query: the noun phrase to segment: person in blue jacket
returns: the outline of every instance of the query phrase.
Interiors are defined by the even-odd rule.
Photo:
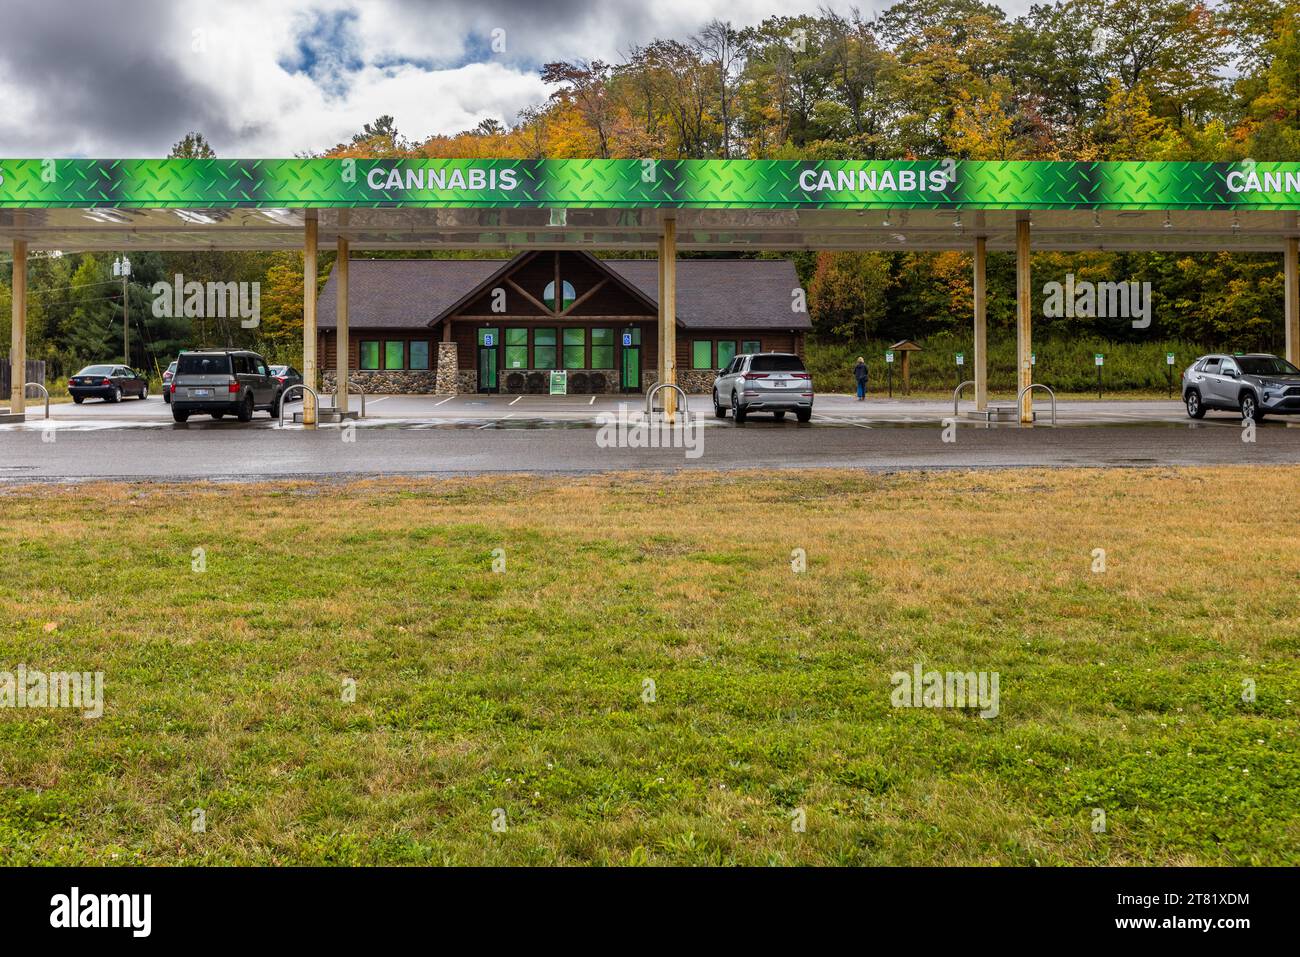
[[[856,382],[857,392],[857,399],[864,402],[868,376],[867,366],[863,357],[859,357],[853,371]]]

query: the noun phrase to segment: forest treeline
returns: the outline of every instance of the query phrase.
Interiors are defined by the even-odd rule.
[[[383,115],[348,141],[302,154],[335,157],[524,158],[609,157],[835,159],[1300,160],[1300,3],[1290,0],[1075,0],[1034,6],[1019,18],[978,0],[902,0],[876,16],[825,11],[813,16],[774,16],[742,29],[714,20],[681,40],[647,38],[615,62],[573,60],[540,65],[551,96],[525,109],[509,124],[492,117],[456,135],[421,136]],[[1073,271],[1078,280],[1151,282],[1153,323],[1141,330],[1120,319],[1036,318],[1038,335],[1201,343],[1201,347],[1279,349],[1281,334],[1281,255],[1225,253],[1036,254],[1034,290]],[[301,349],[301,255],[294,253],[151,253],[134,256],[130,300],[136,365],[152,366],[186,345],[227,340],[289,359]],[[970,256],[964,253],[796,253],[817,339],[828,345],[960,334],[971,323]],[[112,282],[112,255],[35,255],[30,266],[29,354],[53,362],[56,374],[84,361],[120,354],[121,286]],[[180,272],[188,279],[262,282],[262,325],[256,329],[151,316],[148,285]],[[989,322],[994,335],[1012,328],[1014,284],[1010,256],[989,256]],[[213,156],[202,135],[189,134],[171,155]],[[0,316],[8,311],[9,279],[0,272]],[[0,349],[7,347],[8,323],[0,323]]]

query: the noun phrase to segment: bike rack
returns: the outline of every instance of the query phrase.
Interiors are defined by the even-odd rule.
[[[963,389],[968,386],[973,386],[976,384],[974,380],[968,380],[959,384],[959,386],[955,389],[953,394],[954,410],[954,416],[958,415],[959,407],[959,398]]]
[[[653,385],[647,393],[645,412],[648,418],[653,412],[653,400],[658,391],[664,388],[673,389],[680,397],[680,405],[679,410],[684,423],[688,417],[687,396],[683,389],[675,383],[660,382]]]
[[[50,398],[49,393],[45,386],[39,383],[33,382],[26,382],[24,389],[24,395],[26,394],[26,390],[34,387],[40,389],[44,396],[45,400],[45,413],[44,418],[48,420],[49,416]]]
[[[361,396],[361,402],[360,417],[365,419],[365,414],[366,394],[364,388],[352,380],[348,380],[347,385],[350,389],[355,388],[356,392]],[[331,395],[332,403],[331,408],[338,410],[337,398],[338,394],[337,390]]]
[[[313,389],[301,383],[290,386],[281,393],[277,417],[279,426],[282,427],[284,423],[284,415],[286,399],[291,392],[296,389],[301,389],[312,394],[315,400],[317,411],[319,412],[321,406],[319,394]]]
[[[1024,395],[1034,389],[1041,389],[1047,392],[1051,399],[1051,413],[1052,419],[1051,423],[1052,427],[1056,427],[1056,399],[1054,391],[1049,387],[1043,384],[1037,383],[1032,383],[1019,391],[1017,398],[1017,408],[1018,410]]]

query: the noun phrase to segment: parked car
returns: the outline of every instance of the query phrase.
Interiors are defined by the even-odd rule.
[[[178,357],[176,370],[170,384],[173,417],[178,422],[184,422],[193,414],[207,414],[218,420],[231,413],[244,423],[251,420],[255,409],[264,409],[274,416],[278,414],[278,401],[282,390],[263,357],[247,350],[203,350],[184,353]]]
[[[1212,354],[1200,358],[1185,370],[1182,379],[1182,393],[1188,416],[1201,419],[1207,410],[1238,411],[1242,417],[1260,421],[1268,414],[1300,414],[1300,369],[1285,359],[1269,354],[1230,355]]]
[[[170,403],[171,399],[170,384],[175,372],[177,365],[177,361],[172,361],[162,375],[162,388],[164,401]]]
[[[736,355],[729,365],[718,372],[713,388],[713,403],[716,418],[725,418],[727,410],[731,410],[737,423],[743,423],[749,413],[756,411],[771,412],[777,420],[783,419],[787,411],[793,411],[800,422],[809,422],[812,413],[814,393],[811,377],[799,356],[785,353],[756,353]]]
[[[280,384],[282,393],[292,386],[302,384],[304,380],[302,374],[293,367],[286,365],[272,365],[271,370],[272,375]],[[302,390],[296,390],[289,401],[302,400]]]
[[[132,395],[140,399],[147,399],[148,389],[147,378],[142,374],[124,365],[89,365],[68,379],[68,390],[76,404],[80,404],[87,398],[100,398],[110,402],[120,402],[125,395]]]

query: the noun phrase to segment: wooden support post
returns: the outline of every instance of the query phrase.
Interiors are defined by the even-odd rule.
[[[1016,224],[1016,309],[1017,331],[1017,391],[1024,389],[1032,383],[1033,368],[1031,363],[1032,343],[1032,323],[1031,319],[1032,299],[1030,251],[1030,222],[1028,213],[1022,213]],[[1033,397],[1031,392],[1026,391],[1019,403],[1020,423],[1025,424],[1033,423]]]
[[[987,360],[986,337],[986,237],[980,236],[975,239],[973,267],[973,288],[974,322],[973,355],[976,410],[983,411],[987,406]]]
[[[676,226],[675,219],[668,218],[663,222],[663,257],[661,261],[662,287],[661,302],[665,381],[676,384]],[[677,403],[675,391],[667,389],[663,391],[665,413],[669,421],[673,421]]]
[[[1284,256],[1285,336],[1286,357],[1292,364],[1300,365],[1300,274],[1300,241],[1295,237],[1287,237]]]
[[[350,345],[349,336],[349,241],[340,237],[337,241],[338,256],[335,268],[337,279],[337,307],[335,408],[344,413],[348,412],[348,384]]]
[[[317,353],[317,316],[316,312],[317,298],[317,246],[318,222],[315,210],[308,210],[306,214],[304,248],[303,374],[304,385],[315,390],[318,386]],[[317,422],[317,405],[312,393],[303,392],[303,422],[305,426],[315,426]]]
[[[12,287],[12,317],[10,354],[11,370],[11,385],[10,412],[16,414],[25,412],[26,374],[26,311],[27,289],[27,241],[14,239],[12,249],[13,254]]]

